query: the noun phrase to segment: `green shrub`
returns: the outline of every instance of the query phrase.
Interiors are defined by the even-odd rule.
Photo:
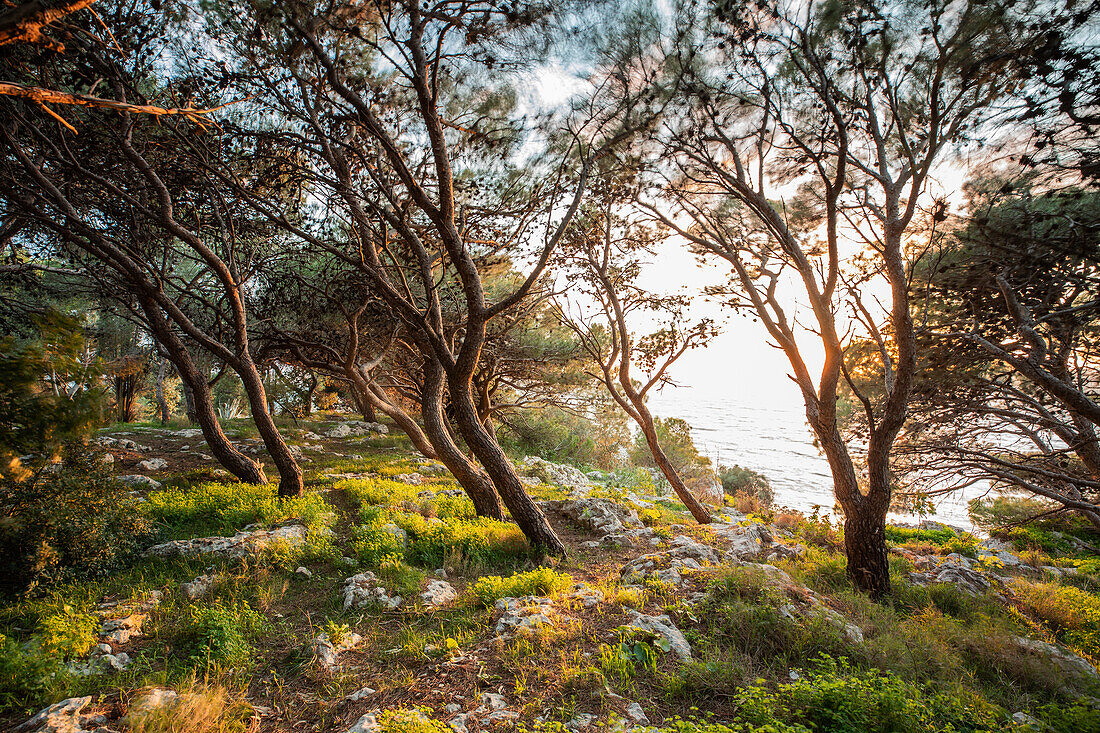
[[[293,518],[300,519],[308,528],[315,529],[332,522],[333,514],[321,494],[309,493],[296,497],[278,497],[276,484],[258,485],[243,483],[205,483],[187,488],[170,488],[149,494],[147,503],[143,507],[147,516],[167,525],[169,536],[184,537],[232,533],[249,524],[257,523],[269,526]]]
[[[692,439],[690,425],[681,418],[655,418],[654,424],[659,444],[669,460],[678,471],[690,466],[710,466],[709,459],[700,454]],[[634,445],[629,453],[633,463],[639,466],[654,468],[658,467],[644,435],[639,431],[635,437]]]
[[[81,444],[70,444],[65,448],[59,470],[37,470],[28,478],[0,477],[0,554],[0,594],[11,595],[64,579],[106,575],[126,563],[150,537],[150,525],[124,490],[116,483],[102,458],[102,453]]]
[[[353,502],[364,510],[368,507],[395,507],[404,502],[416,505],[419,501],[417,487],[402,482],[381,478],[370,478],[366,479],[349,479],[340,481],[335,485],[336,489],[344,491]]]
[[[812,668],[795,681],[772,688],[756,685],[739,691],[733,705],[741,719],[753,725],[785,724],[820,733],[937,733],[944,731],[998,731],[1003,729],[1001,721],[1004,712],[966,691],[951,693],[931,692],[890,673],[880,673],[876,670],[856,671],[844,658],[836,659],[824,655],[813,661]]]
[[[390,709],[378,714],[378,722],[382,733],[451,733],[451,728],[430,716],[430,711],[426,709]]]
[[[182,634],[182,641],[189,650],[192,662],[201,665],[230,666],[247,662],[253,651],[250,640],[263,626],[263,617],[245,602],[228,605],[219,600],[210,605],[192,606],[186,627]]]
[[[533,570],[514,574],[508,577],[496,576],[484,576],[474,584],[473,593],[484,606],[492,606],[498,599],[506,597],[518,597],[532,595],[541,596],[550,595],[568,589],[572,584],[572,578],[568,575],[549,568],[538,568]]]
[[[1054,583],[1037,583],[1016,578],[1011,585],[1017,604],[1030,615],[1042,621],[1063,641],[1094,658],[1100,658],[1100,597],[1075,587],[1058,585]]]
[[[720,466],[718,472],[724,491],[727,495],[733,496],[740,494],[756,498],[765,507],[771,506],[774,500],[774,492],[767,479],[764,475],[751,469],[736,466]]]
[[[791,617],[782,610],[786,602],[780,590],[772,586],[758,569],[730,570],[719,575],[712,583],[707,597],[694,612],[703,624],[714,647],[714,652],[722,658],[748,658],[760,665],[776,670],[782,670],[805,663],[821,654],[852,655],[858,651],[843,635],[842,631],[821,614],[805,618]]]
[[[58,657],[44,653],[36,643],[23,644],[0,633],[0,715],[16,711],[26,714],[40,707],[42,702],[54,689],[61,662]]]
[[[78,657],[89,651],[96,642],[99,625],[97,618],[91,614],[75,612],[66,604],[60,613],[44,616],[39,621],[39,642],[43,651],[48,654],[64,659]]]
[[[370,567],[378,567],[384,558],[404,555],[405,545],[401,538],[394,533],[386,529],[381,520],[377,518],[374,522],[357,526],[353,528],[348,548],[359,561]]]

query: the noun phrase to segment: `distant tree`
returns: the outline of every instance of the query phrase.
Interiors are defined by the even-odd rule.
[[[0,342],[0,477],[17,482],[27,476],[27,469],[19,458],[26,454],[53,455],[65,444],[80,441],[89,435],[102,416],[103,390],[94,385],[101,365],[87,359],[82,326],[75,318],[52,311],[35,318],[35,336],[27,338],[5,337]]]
[[[616,214],[616,205],[621,198],[620,186],[610,181],[601,182],[595,202],[586,207],[567,235],[563,250],[575,266],[576,288],[595,303],[594,312],[569,313],[561,308],[562,321],[573,330],[592,366],[592,376],[600,381],[619,407],[637,423],[654,463],[696,520],[704,523],[712,521],[711,512],[690,492],[680,474],[687,464],[676,465],[664,449],[659,426],[672,438],[678,423],[657,423],[646,403],[651,390],[669,381],[668,369],[687,351],[706,342],[714,331],[709,320],[692,322],[687,312],[688,298],[676,295],[657,295],[643,290],[637,283],[642,257],[654,247],[653,230]],[[661,327],[641,337],[632,331],[632,322],[644,313],[666,321]],[[673,439],[673,446],[684,443]],[[635,377],[636,368],[642,375]]]

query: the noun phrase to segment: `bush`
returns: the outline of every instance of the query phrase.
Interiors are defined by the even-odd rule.
[[[401,538],[391,531],[386,529],[384,524],[379,518],[372,522],[354,527],[349,544],[349,548],[358,560],[370,567],[379,567],[383,560],[388,557],[401,557],[405,551],[405,545]]]
[[[572,577],[549,568],[539,568],[532,571],[517,573],[507,577],[495,576],[486,576],[479,579],[473,587],[474,594],[484,606],[492,606],[498,599],[506,597],[518,597],[531,595],[544,596],[563,591],[572,585]]]
[[[677,418],[656,418],[654,422],[659,444],[674,467],[679,471],[686,467],[695,466],[710,466],[710,460],[700,454],[692,439],[690,425],[684,420]],[[636,465],[656,469],[656,464],[644,435],[638,431],[629,457]]]
[[[1036,583],[1016,578],[1011,585],[1017,602],[1029,615],[1042,621],[1050,627],[1061,640],[1094,658],[1100,658],[1100,599],[1095,595],[1071,586],[1063,586],[1053,583]]]
[[[739,691],[733,705],[741,719],[751,724],[762,726],[778,723],[797,726],[820,733],[938,733],[945,730],[1000,731],[1003,727],[999,719],[1003,712],[972,694],[960,692],[954,694],[929,692],[890,673],[880,673],[876,670],[855,671],[846,660],[821,655],[801,678],[773,689],[757,685]]]
[[[155,520],[167,524],[169,535],[184,537],[232,533],[249,524],[257,523],[269,526],[293,518],[299,519],[312,530],[331,522],[333,514],[321,494],[309,493],[296,497],[278,497],[276,484],[259,485],[243,483],[205,483],[187,488],[170,488],[150,493],[143,508],[146,515]]]
[[[66,604],[61,612],[42,617],[39,621],[39,643],[45,653],[63,659],[69,659],[81,656],[90,650],[96,641],[99,624],[97,618],[91,614],[74,612]]]
[[[390,709],[378,714],[378,723],[380,727],[381,733],[451,733],[451,729],[443,723],[430,717],[427,710],[413,709]]]
[[[182,642],[191,652],[190,657],[193,663],[202,665],[231,666],[247,662],[253,651],[250,640],[263,626],[263,617],[246,603],[242,602],[232,605],[225,605],[220,600],[211,605],[193,606],[187,624],[182,634]]]
[[[704,623],[722,658],[748,659],[778,671],[806,663],[820,654],[844,655],[857,651],[838,628],[821,614],[805,618],[793,618],[781,611],[785,601],[781,591],[773,587],[759,570],[752,569],[724,572],[713,581],[708,596],[698,608],[696,615]]]
[[[16,711],[28,713],[39,707],[42,700],[52,691],[61,663],[58,657],[44,653],[38,645],[33,643],[25,645],[0,633],[0,714]]]
[[[500,442],[509,454],[516,456],[538,456],[544,459],[576,465],[589,465],[609,470],[621,463],[620,456],[630,439],[625,414],[616,409],[603,411],[595,419],[556,408],[550,408],[516,410],[500,428]],[[598,404],[598,398],[589,404]]]
[[[774,500],[774,492],[767,479],[764,475],[751,469],[735,465],[730,467],[722,466],[717,470],[725,493],[731,496],[743,495],[753,497],[759,500],[764,507],[770,507]]]
[[[447,561],[459,559],[472,565],[501,566],[519,563],[531,557],[531,549],[520,529],[514,524],[487,518],[478,518],[473,520],[448,519],[428,524],[422,529],[416,528],[410,532],[410,542],[406,555],[414,563],[429,567],[439,567]]]
[[[40,469],[28,478],[0,477],[0,559],[0,593],[11,595],[62,579],[105,575],[129,560],[150,536],[150,526],[133,501],[114,480],[102,459],[102,453],[82,444],[70,444],[65,448],[59,469]]]

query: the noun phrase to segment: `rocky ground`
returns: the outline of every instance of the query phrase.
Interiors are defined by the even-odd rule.
[[[828,660],[893,672],[925,692],[980,699],[996,729],[1038,730],[1061,723],[1050,707],[1085,701],[1080,720],[1087,720],[1099,681],[1089,645],[1070,642],[1034,599],[1066,587],[1091,595],[1095,589],[1071,561],[931,524],[906,530],[913,539],[893,543],[891,560],[896,598],[874,605],[847,586],[835,527],[780,510],[747,515],[726,506],[712,525],[695,525],[681,505],[648,485],[532,458],[517,463],[571,552],[567,558],[539,564],[506,526],[479,524],[465,513],[463,497],[441,466],[417,458],[383,425],[328,419],[287,428],[307,470],[310,497],[289,509],[228,485],[241,508],[218,515],[222,533],[197,533],[213,521],[197,498],[225,477],[204,457],[201,437],[193,430],[117,430],[101,438],[125,484],[160,522],[161,535],[132,569],[110,579],[59,589],[55,601],[95,619],[93,646],[70,660],[48,696],[58,701],[29,718],[10,711],[6,724],[19,731],[232,730],[275,731],[480,731],[503,727],[562,727],[573,732],[646,728],[746,723],[746,691],[759,683],[778,699],[794,699]],[[6,609],[7,634],[15,634],[43,604]],[[259,441],[238,434],[240,445],[262,457]],[[773,730],[860,730],[809,725]],[[206,714],[224,727],[201,727]]]

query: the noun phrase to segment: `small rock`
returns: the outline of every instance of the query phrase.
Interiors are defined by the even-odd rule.
[[[296,567],[295,573],[303,576],[307,578],[312,577],[313,573],[307,568],[303,566]]]
[[[446,722],[455,733],[469,733],[466,724],[468,717],[468,713],[459,713]]]
[[[443,580],[433,579],[428,581],[428,586],[426,590],[420,594],[421,601],[426,608],[431,609],[437,608],[456,599],[458,595],[454,588],[451,584]]]
[[[587,713],[579,713],[572,718],[566,725],[566,728],[572,731],[578,731],[589,727],[596,719],[595,715]]]
[[[626,716],[636,725],[649,725],[650,722],[641,705],[636,702],[631,702],[626,708]]]
[[[345,699],[349,701],[359,701],[372,695],[376,694],[376,690],[369,687],[364,687],[347,695]]]
[[[404,474],[399,474],[394,477],[396,481],[412,485],[422,485],[425,479],[418,473],[406,473]]]
[[[362,641],[362,637],[354,632],[342,634],[342,637],[338,643],[333,642],[327,633],[321,633],[310,643],[315,658],[323,669],[331,669],[336,666],[338,655],[342,652],[357,647]]]
[[[382,729],[374,713],[367,713],[358,719],[352,727],[348,729],[346,733],[377,733]]]
[[[91,701],[91,696],[69,698],[47,707],[14,729],[16,731],[51,733],[80,733],[83,729],[80,723],[79,716],[81,712]]]
[[[189,598],[194,600],[202,597],[209,593],[219,580],[219,576],[215,574],[205,574],[195,578],[193,581],[181,584],[179,589]]]
[[[138,469],[143,471],[154,472],[163,470],[168,467],[168,463],[164,459],[158,458],[152,458],[141,461],[138,465]]]
[[[371,572],[364,572],[348,578],[345,582],[343,594],[343,606],[345,610],[354,606],[361,607],[376,604],[387,610],[395,609],[401,604],[403,599],[399,596],[389,596],[385,588],[380,585],[376,576]]]
[[[159,482],[149,477],[137,473],[132,475],[125,475],[117,477],[117,480],[125,486],[131,488],[151,491],[163,489],[163,485]]]
[[[685,636],[671,621],[667,615],[655,616],[645,615],[635,611],[630,611],[632,618],[629,627],[652,633],[665,639],[669,642],[671,651],[677,655],[683,662],[690,662],[692,658],[692,650]]]

